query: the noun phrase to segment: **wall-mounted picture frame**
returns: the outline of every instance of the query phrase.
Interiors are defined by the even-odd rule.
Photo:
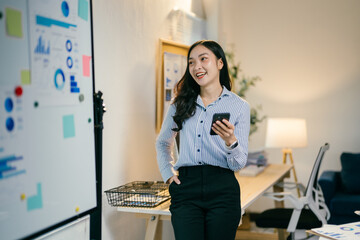
[[[163,119],[172,100],[174,96],[174,88],[176,84],[181,78],[185,72],[187,59],[187,54],[190,46],[180,43],[169,40],[163,39],[159,39],[159,50],[157,70],[156,97],[156,133],[159,133],[160,131]]]

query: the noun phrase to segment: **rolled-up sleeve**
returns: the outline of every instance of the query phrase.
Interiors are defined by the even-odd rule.
[[[176,110],[175,106],[172,104],[170,106],[162,124],[161,130],[158,137],[157,136],[156,144],[157,160],[160,172],[165,183],[170,177],[172,177],[175,172],[173,167],[174,163],[174,160],[172,152],[173,150],[176,132],[171,130],[177,126],[173,120],[173,116]]]

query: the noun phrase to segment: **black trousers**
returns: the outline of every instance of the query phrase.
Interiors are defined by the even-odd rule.
[[[171,195],[171,200],[170,211],[172,215],[171,218],[176,240],[234,240],[241,216],[240,188],[233,171],[218,167],[207,165],[200,165],[202,166],[183,167],[179,169],[179,179],[182,183],[178,185],[173,181],[168,188]]]

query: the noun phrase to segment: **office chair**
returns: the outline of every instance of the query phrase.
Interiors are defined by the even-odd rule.
[[[320,149],[314,164],[308,183],[303,196],[299,198],[288,192],[265,193],[264,195],[277,201],[281,201],[288,199],[294,206],[294,208],[277,208],[265,210],[255,220],[256,226],[263,228],[273,228],[286,229],[290,234],[288,239],[295,239],[295,229],[308,229],[320,227],[325,224],[330,217],[330,213],[327,207],[320,187],[317,182],[320,165],[325,153],[329,148],[329,144],[325,143]],[[286,182],[283,187],[286,188]],[[303,191],[304,187],[302,187]]]

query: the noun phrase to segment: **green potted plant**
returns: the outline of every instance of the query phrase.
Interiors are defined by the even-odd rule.
[[[240,68],[240,63],[235,63],[234,57],[234,53],[232,52],[226,52],[226,56],[228,61],[229,66],[229,73],[234,87],[233,90],[236,94],[245,99],[246,99],[245,95],[249,88],[256,85],[254,84],[257,82],[262,80],[259,76],[251,77],[246,76],[242,73],[241,75],[242,71]],[[262,110],[262,107],[263,106],[259,105],[255,107],[251,107],[250,112],[250,135],[257,131],[258,127],[258,123],[261,123],[266,117],[267,116],[262,116],[261,118],[258,111]]]

